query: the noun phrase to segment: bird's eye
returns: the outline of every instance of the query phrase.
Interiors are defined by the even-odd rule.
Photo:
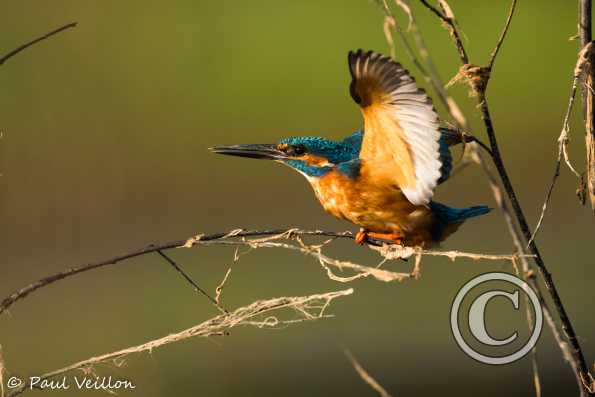
[[[298,155],[298,156],[302,155],[306,153],[306,149],[304,145],[294,145],[291,151],[293,155]]]

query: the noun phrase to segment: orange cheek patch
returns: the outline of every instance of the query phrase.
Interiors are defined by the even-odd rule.
[[[329,166],[334,165],[331,163],[326,159],[325,158],[310,154],[309,154],[302,156],[294,158],[300,160],[301,160],[307,163],[308,165],[313,166],[321,167],[325,166]]]

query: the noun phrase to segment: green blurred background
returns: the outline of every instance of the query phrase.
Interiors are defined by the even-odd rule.
[[[0,129],[1,249],[0,295],[4,296],[36,279],[82,263],[102,259],[153,243],[237,228],[297,227],[335,230],[356,229],[324,214],[303,177],[275,164],[211,155],[206,148],[216,144],[273,142],[285,136],[318,134],[338,139],[361,127],[360,113],[348,95],[347,51],[359,47],[387,52],[379,7],[367,0],[243,1],[9,1],[0,5],[0,54],[71,20],[80,25],[24,52],[0,67]],[[343,352],[347,347],[378,380],[395,395],[533,395],[530,358],[502,367],[483,366],[464,355],[453,341],[448,322],[451,301],[460,287],[476,274],[493,270],[510,270],[509,264],[426,258],[421,280],[391,285],[365,279],[352,284],[356,293],[333,304],[334,319],[299,324],[281,330],[235,329],[229,337],[191,340],[127,359],[123,367],[100,365],[96,372],[134,380],[138,389],[118,394],[150,396],[375,395],[354,373]],[[208,301],[199,296],[155,254],[59,282],[26,298],[0,319],[0,345],[10,374],[33,375],[94,355],[136,344],[198,323],[217,314]],[[498,59],[489,91],[490,105],[506,163],[529,221],[535,224],[552,171],[577,51],[575,2],[559,1],[521,1],[507,41]],[[538,241],[590,363],[595,355],[593,300],[593,215],[575,199],[576,182],[565,168]],[[314,259],[290,252],[257,250],[236,263],[224,294],[224,304],[233,308],[262,298],[323,292],[347,287],[328,280]],[[506,17],[509,1],[451,1],[473,62],[485,63]],[[444,248],[495,253],[511,253],[511,241],[498,211],[470,222],[444,244]],[[213,291],[233,258],[233,248],[177,250],[171,253],[204,288]],[[573,376],[546,328],[538,346],[543,387],[547,395],[577,394]],[[457,73],[459,62],[445,31],[427,10],[414,1],[414,10],[445,82]],[[438,200],[456,206],[494,203],[480,171],[471,167],[438,190]],[[512,316],[506,301],[493,304],[493,330],[503,337],[524,324],[522,316]],[[339,257],[369,264],[378,263],[377,254],[343,241],[329,251]],[[460,86],[449,89],[465,110],[478,136],[485,137],[473,98]],[[578,110],[573,120],[571,155],[579,169],[584,169],[583,135]],[[388,263],[389,268],[408,272],[410,263]],[[54,395],[86,395],[94,393],[69,390]],[[398,58],[412,68],[400,46]]]

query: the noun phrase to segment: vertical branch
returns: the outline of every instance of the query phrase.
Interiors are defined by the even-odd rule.
[[[488,66],[480,67],[470,64],[468,56],[465,51],[459,35],[450,9],[443,6],[444,13],[439,10],[424,0],[419,1],[441,19],[448,29],[457,47],[462,65],[459,75],[468,81],[472,89],[472,93],[476,96],[489,141],[492,160],[496,168],[505,191],[511,204],[512,209],[524,239],[544,280],[544,284],[552,299],[561,322],[563,331],[569,342],[571,347],[572,358],[577,369],[576,375],[579,382],[579,388],[584,391],[590,390],[587,385],[590,375],[576,334],[558,292],[551,275],[548,270],[536,244],[531,238],[532,234],[510,179],[500,152],[499,147],[486,96],[486,92],[495,58],[506,36],[518,0],[513,0],[507,21],[489,62]],[[580,0],[589,11],[589,29],[590,27],[590,0]],[[444,4],[445,0],[440,0],[439,4]]]
[[[464,64],[469,64],[469,58],[462,41],[461,37],[457,28],[456,28],[454,16],[450,8],[445,1],[439,1],[440,6],[444,12],[440,11],[426,0],[420,0],[423,5],[425,6],[443,21],[451,36],[456,46],[459,56]]]
[[[544,280],[545,285],[552,299],[561,321],[563,331],[567,337],[572,348],[572,355],[577,364],[579,372],[578,377],[586,382],[589,372],[575,331],[552,278],[551,274],[547,268],[539,250],[534,240],[531,240],[532,234],[509,177],[500,153],[498,143],[492,121],[485,93],[485,84],[482,88],[477,90],[478,100],[480,104],[481,115],[484,122],[489,139],[492,152],[492,158],[509,199],[524,237],[528,244],[530,252],[534,255],[535,262]],[[584,383],[579,386],[584,389]]]
[[[587,70],[587,74],[583,86],[583,101],[584,119],[586,131],[586,173],[587,189],[593,211],[595,212],[595,118],[595,114],[593,110],[594,100],[593,83],[595,80],[595,69],[592,65],[594,60],[591,54],[589,61],[590,66]],[[591,0],[579,0],[578,31],[581,49],[591,42],[592,30],[591,16],[592,6]]]

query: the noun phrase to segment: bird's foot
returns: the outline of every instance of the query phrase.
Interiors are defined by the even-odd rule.
[[[356,234],[354,238],[357,245],[362,245],[366,242],[368,233],[363,229],[360,229]]]
[[[385,233],[369,232],[361,228],[355,235],[355,241],[358,245],[362,245],[369,239],[367,238],[372,238],[382,240],[390,241],[398,245],[403,245],[404,238],[401,234],[395,233]]]
[[[385,240],[390,241],[398,245],[403,245],[403,242],[404,238],[401,234],[395,233],[385,233],[367,232],[367,237],[381,240]]]

